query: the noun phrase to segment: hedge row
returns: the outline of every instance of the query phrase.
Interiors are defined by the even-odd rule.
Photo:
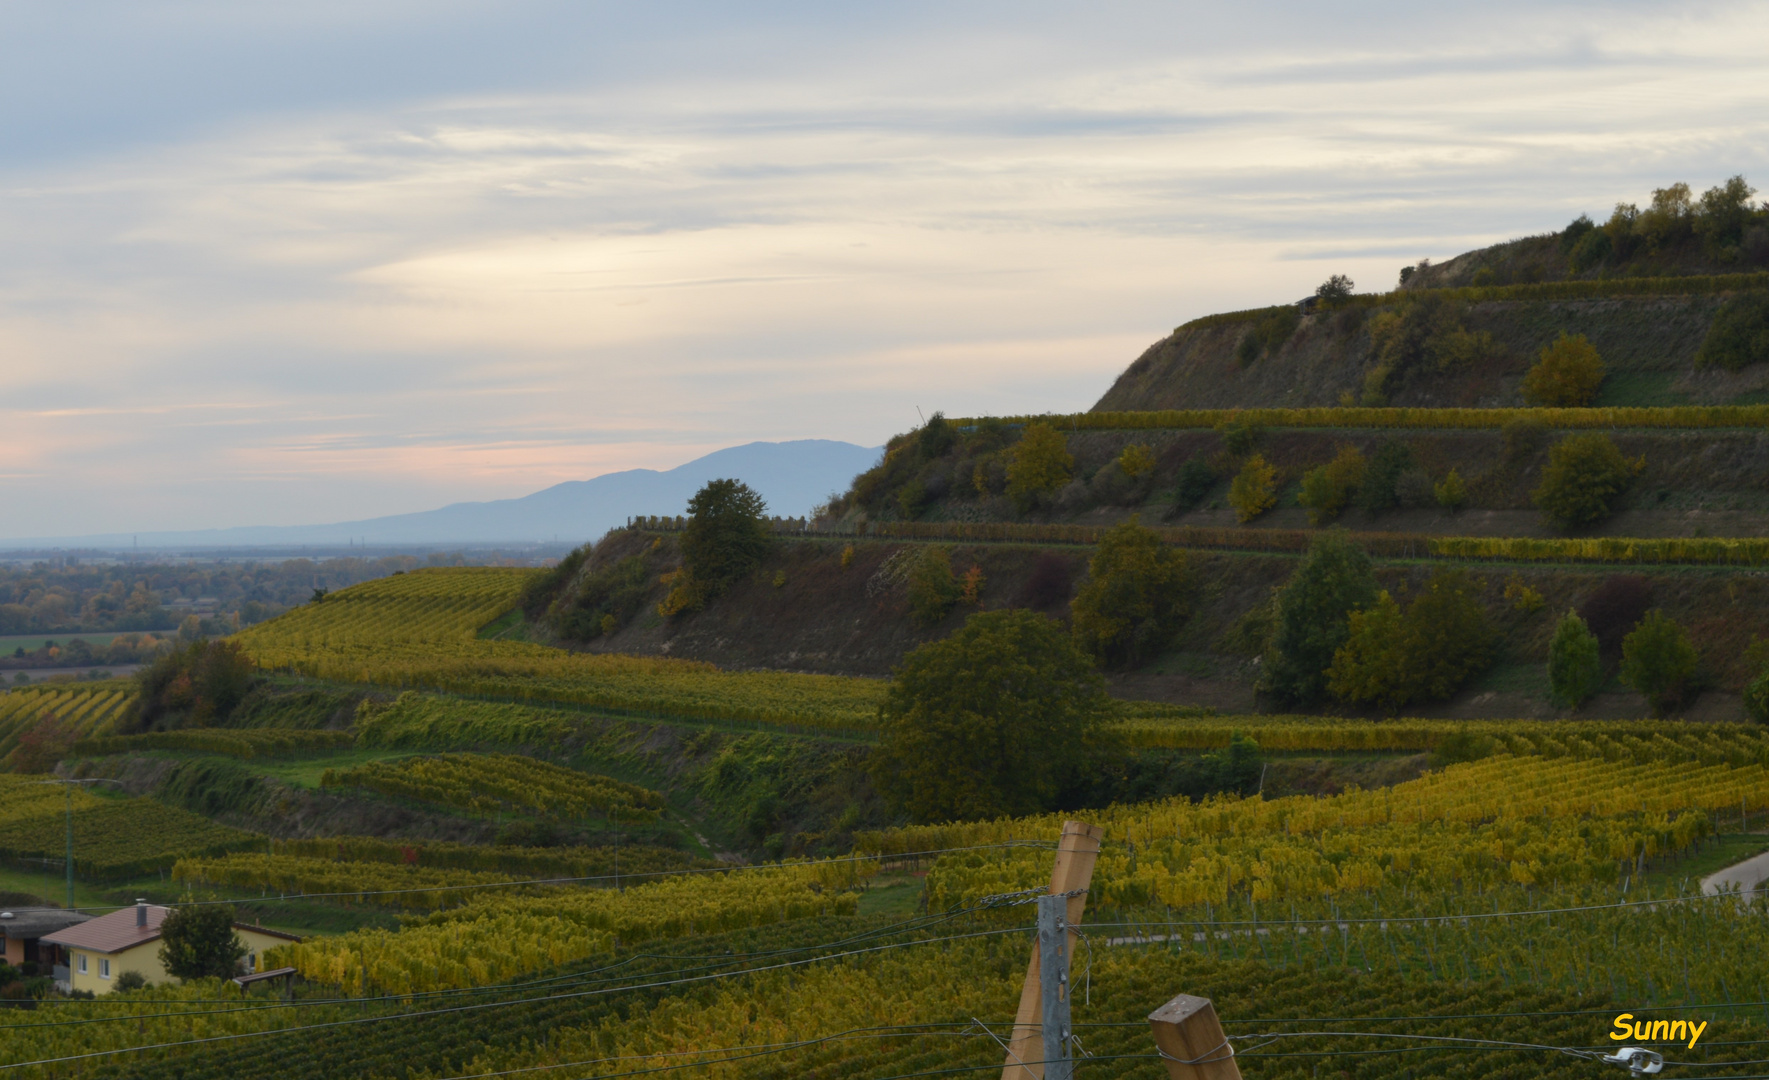
[[[1263,428],[1397,429],[1494,430],[1522,420],[1555,429],[1693,429],[1769,427],[1769,405],[1734,406],[1609,407],[1597,408],[1389,408],[1349,407],[1269,408],[1096,412],[998,418],[996,422],[1015,426],[1040,421],[1062,430],[1111,430],[1212,429],[1231,423]],[[977,424],[977,418],[952,421],[964,426]]]
[[[1706,295],[1769,287],[1769,271],[1737,274],[1595,279],[1477,287],[1472,286],[1423,290],[1398,290],[1386,293],[1357,294],[1346,301],[1351,307],[1377,307],[1428,294],[1465,302],[1599,299],[1617,297],[1673,295]],[[1176,331],[1250,322],[1294,305],[1277,305],[1208,315],[1183,323]]]

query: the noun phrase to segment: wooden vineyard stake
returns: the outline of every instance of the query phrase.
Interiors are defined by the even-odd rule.
[[[1241,1074],[1210,999],[1181,994],[1149,1015],[1156,1044],[1162,1055],[1170,1080],[1241,1080]]]
[[[1003,1080],[1044,1080],[1044,1047],[1042,1025],[1042,958],[1039,946],[1034,943],[1002,1075]],[[1064,823],[1055,859],[1049,890],[1050,895],[1076,893],[1089,887],[1104,831],[1103,827],[1072,821]],[[1076,925],[1081,921],[1086,895],[1068,896],[1066,917],[1069,925]]]

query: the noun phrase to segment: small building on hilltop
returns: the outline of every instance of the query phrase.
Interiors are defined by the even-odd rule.
[[[103,994],[113,992],[118,978],[129,972],[137,972],[149,982],[159,984],[170,979],[159,956],[162,924],[171,909],[139,901],[134,907],[120,909],[46,936],[40,939],[65,951],[68,976],[64,984],[65,989]],[[264,949],[299,941],[298,937],[250,924],[235,922],[234,931],[247,951],[241,963],[247,973],[257,972]]]
[[[64,977],[53,970],[63,962],[57,946],[40,942],[44,936],[54,934],[90,920],[89,915],[56,907],[18,907],[0,911],[0,961],[19,969],[45,975],[55,974],[59,980],[65,981]]]

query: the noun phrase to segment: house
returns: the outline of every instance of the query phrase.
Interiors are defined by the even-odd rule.
[[[148,982],[161,983],[170,979],[159,958],[160,928],[170,909],[141,900],[133,908],[124,908],[43,937],[41,941],[60,947],[66,954],[69,975],[66,988],[102,994],[113,991],[116,979],[128,972],[139,972]],[[258,970],[263,950],[301,940],[297,937],[250,924],[234,923],[235,933],[247,950],[242,963],[248,973]]]
[[[0,911],[0,961],[20,969],[48,975],[63,962],[57,946],[39,943],[42,937],[59,932],[91,919],[90,915],[55,907],[22,907]],[[58,980],[65,981],[65,974],[56,972]]]

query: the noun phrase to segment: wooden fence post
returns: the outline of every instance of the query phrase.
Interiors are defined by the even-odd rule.
[[[1241,1080],[1241,1074],[1212,1004],[1208,999],[1181,994],[1150,1014],[1149,1019],[1157,1046],[1163,1057],[1169,1080]]]
[[[1044,1080],[1043,1065],[1041,951],[1034,942],[1001,1080]],[[1071,821],[1064,823],[1054,863],[1049,893],[1055,895],[1075,892],[1089,887],[1104,831],[1102,827]],[[1086,898],[1083,894],[1067,898],[1067,923],[1072,926],[1080,923]]]

